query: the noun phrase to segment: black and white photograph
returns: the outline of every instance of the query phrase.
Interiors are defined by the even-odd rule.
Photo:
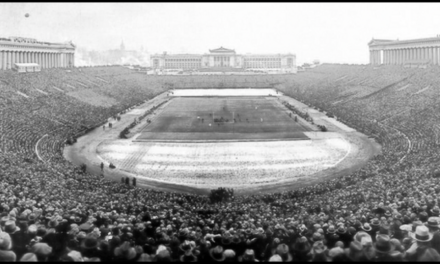
[[[0,262],[402,262],[440,261],[440,3],[249,2],[182,2],[92,2],[8,2],[0,4]]]

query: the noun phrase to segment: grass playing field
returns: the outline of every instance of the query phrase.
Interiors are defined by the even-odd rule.
[[[295,122],[293,113],[290,117],[289,112],[275,97],[206,97],[202,98],[182,97],[178,97],[171,100],[167,106],[152,119],[152,123],[145,126],[136,141],[184,140],[239,140],[302,139],[309,139],[303,132],[310,130],[299,122]]]

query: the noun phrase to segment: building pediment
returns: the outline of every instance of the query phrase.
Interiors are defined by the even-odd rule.
[[[393,42],[396,40],[392,40],[378,39],[373,39],[367,44],[371,46],[372,45],[384,44],[386,43]]]
[[[219,48],[211,50],[209,50],[211,54],[212,53],[234,53],[235,55],[235,50],[229,49],[222,47]]]

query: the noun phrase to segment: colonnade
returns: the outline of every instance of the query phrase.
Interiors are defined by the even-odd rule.
[[[412,47],[410,48],[387,49],[379,50],[370,50],[370,63],[375,65],[380,64],[394,65],[398,65],[403,64],[408,61],[418,61],[416,60],[427,61],[434,65],[440,65],[440,47]]]
[[[5,50],[0,50],[0,70],[11,69],[15,63],[35,63],[39,64],[43,68],[55,68],[60,67],[65,68],[74,67],[74,53],[65,53],[53,51],[46,52],[38,51],[27,51]]]

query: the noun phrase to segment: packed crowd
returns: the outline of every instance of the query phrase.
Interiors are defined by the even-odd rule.
[[[78,101],[70,102],[63,96],[39,94],[35,100],[30,100],[14,92],[20,90],[32,97],[31,86],[22,87],[21,77],[0,73],[0,92],[1,126],[7,133],[2,133],[0,159],[0,261],[118,261],[137,262],[160,261],[240,261],[244,262],[273,261],[372,261],[440,261],[440,174],[436,169],[439,163],[438,138],[438,104],[434,104],[439,96],[434,88],[409,97],[397,90],[405,84],[398,82],[405,73],[412,87],[425,88],[430,76],[438,75],[438,69],[404,69],[400,71],[392,66],[378,69],[358,66],[324,65],[305,73],[296,80],[285,80],[283,92],[335,115],[351,126],[376,138],[383,146],[383,152],[355,173],[299,189],[279,193],[232,196],[225,202],[213,202],[206,196],[166,192],[139,188],[117,182],[108,181],[99,176],[86,174],[63,159],[59,151],[52,154],[51,162],[40,162],[31,151],[35,140],[30,135],[37,133],[36,139],[50,131],[57,139],[78,132],[82,125],[113,116],[123,108],[125,102],[110,110],[83,104]],[[371,85],[380,84],[382,91],[376,95],[381,105],[367,104],[362,100],[353,100],[343,105],[326,103],[339,95],[330,95],[346,82],[375,75],[371,73],[378,73]],[[111,95],[119,94],[130,85],[127,74],[117,75],[118,68],[85,69],[74,74],[110,80],[106,85],[115,84],[106,92]],[[389,110],[400,109],[409,111],[381,122],[377,109]],[[121,86],[119,77],[125,80],[127,87]],[[416,110],[404,109],[418,103]],[[69,108],[65,111],[59,110],[64,103]],[[48,87],[41,84],[40,90],[47,91]],[[48,108],[49,102],[55,104],[54,108]],[[120,99],[130,104],[130,99]],[[292,83],[292,90],[285,88]],[[48,122],[36,122],[41,118]],[[38,117],[31,114],[41,112]],[[301,86],[309,78],[307,85]],[[157,91],[151,88],[152,95]],[[98,116],[90,117],[91,112]],[[364,99],[373,101],[374,97]]]

